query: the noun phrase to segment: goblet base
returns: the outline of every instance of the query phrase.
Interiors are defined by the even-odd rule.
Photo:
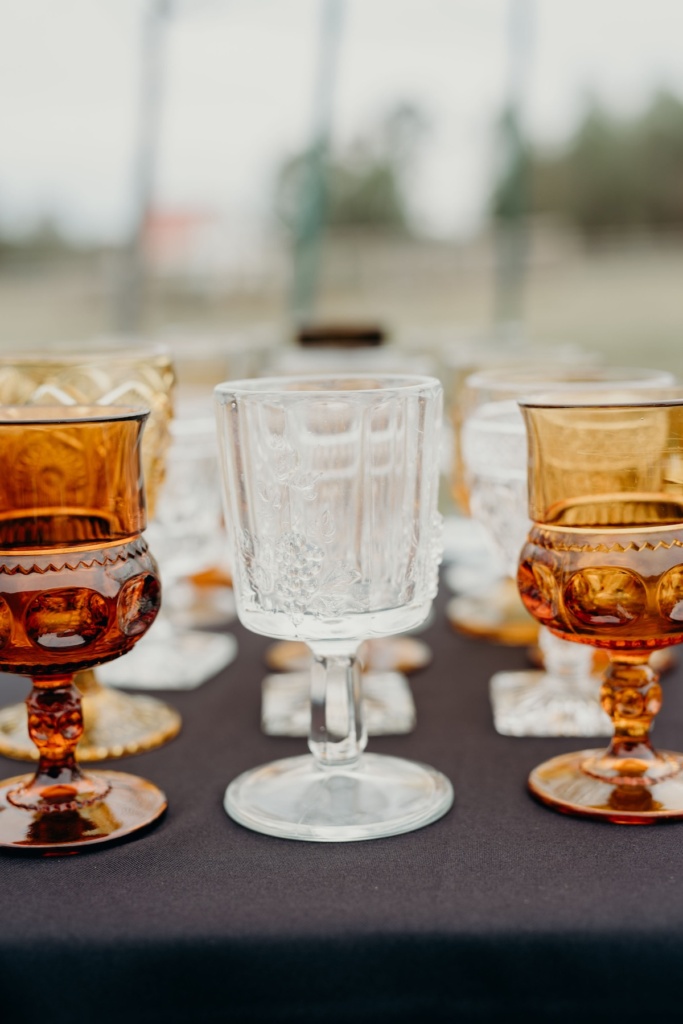
[[[542,671],[498,672],[490,680],[490,696],[496,732],[502,735],[513,736],[611,736],[613,731],[612,723],[599,704],[599,680],[595,680],[594,693],[562,689],[561,680],[553,679]]]
[[[224,806],[229,816],[242,825],[257,832],[289,839],[323,842],[348,842],[391,836],[415,830],[434,822],[448,811],[453,801],[453,789],[447,778],[431,767],[414,762],[382,755],[364,754],[354,766],[321,769],[311,755],[285,759],[255,768],[237,777],[226,790]]]
[[[452,628],[464,635],[509,646],[529,646],[537,641],[539,625],[524,608],[511,580],[506,579],[497,583],[491,590],[457,596],[448,601],[445,614]]]
[[[616,786],[594,778],[582,771],[581,766],[588,758],[600,757],[604,750],[585,750],[555,757],[541,764],[531,772],[528,782],[531,793],[544,804],[562,813],[598,819],[619,824],[651,824],[664,821],[683,820],[683,771],[653,785],[633,786]],[[683,754],[661,751],[668,757],[674,759],[683,770]]]
[[[31,776],[20,776],[5,780],[0,785],[0,847],[11,848],[47,854],[70,853],[97,845],[118,840],[153,823],[165,812],[167,803],[164,793],[149,781],[126,773],[107,771],[96,772],[96,778],[105,782],[110,788],[102,800],[82,808],[63,811],[37,812],[15,807],[8,798],[8,793],[30,780]]]
[[[91,762],[141,753],[162,745],[177,735],[181,727],[181,718],[178,712],[158,699],[140,695],[130,695],[98,685],[83,694],[84,733],[77,749],[79,762]],[[18,704],[0,710],[0,754],[14,759],[37,761],[39,751],[28,735],[26,705]]]
[[[148,634],[126,655],[101,667],[99,673],[105,684],[132,689],[155,690],[190,690],[196,688],[215,676],[235,659],[237,652],[237,640],[230,634],[216,634],[198,631],[178,630],[168,637],[155,637],[153,633]]]

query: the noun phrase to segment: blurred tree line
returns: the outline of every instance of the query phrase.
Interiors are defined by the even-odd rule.
[[[660,91],[642,114],[630,119],[618,119],[593,102],[569,144],[560,153],[548,154],[524,144],[518,159],[508,164],[495,189],[492,202],[494,214],[499,221],[511,221],[519,216],[520,203],[533,213],[553,213],[575,226],[588,238],[596,238],[615,228],[660,230],[683,227],[683,101],[669,93]]]
[[[311,189],[319,188],[321,195],[320,216],[326,228],[353,227],[368,227],[406,235],[412,233],[408,195],[411,172],[428,125],[425,115],[412,104],[402,103],[392,110],[367,134],[339,153],[325,152],[316,154],[314,150],[309,149],[287,160],[279,169],[275,189],[275,213],[280,223],[295,235],[299,229]],[[311,174],[318,174],[321,180],[315,183],[311,180]]]
[[[0,264],[7,262],[20,265],[54,261],[54,259],[75,252],[78,248],[64,236],[58,224],[49,217],[44,217],[25,234],[5,234],[0,227]]]

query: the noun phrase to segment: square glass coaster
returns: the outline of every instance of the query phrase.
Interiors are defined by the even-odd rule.
[[[362,677],[363,708],[369,736],[406,734],[414,729],[416,722],[416,709],[408,680],[402,673],[392,672],[365,672]],[[261,726],[265,734],[275,736],[305,737],[309,734],[310,720],[310,672],[291,672],[268,675],[262,682],[262,693]]]

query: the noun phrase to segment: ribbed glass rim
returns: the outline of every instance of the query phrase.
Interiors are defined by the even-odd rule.
[[[0,407],[0,426],[65,425],[128,421],[143,422],[149,415],[149,409],[143,407],[111,406],[99,405],[77,406],[6,405]]]
[[[620,409],[661,408],[683,406],[683,387],[671,387],[671,388],[613,389],[600,388],[577,391],[560,391],[550,390],[520,397],[517,401],[520,408],[547,408],[551,409],[614,408]]]
[[[342,374],[319,374],[256,378],[222,382],[214,388],[215,399],[222,401],[234,397],[251,396],[280,398],[284,395],[318,397],[350,397],[388,392],[415,393],[443,388],[437,377],[426,375],[372,373],[371,372]],[[333,387],[334,382],[345,383],[364,382],[373,386],[359,387]]]

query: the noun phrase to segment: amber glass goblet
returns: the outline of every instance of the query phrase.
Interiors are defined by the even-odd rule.
[[[151,823],[166,810],[165,794],[149,782],[125,773],[106,771],[85,774],[78,765],[74,751],[83,731],[80,691],[73,685],[73,674],[126,653],[153,623],[160,604],[160,588],[156,566],[141,535],[146,523],[139,453],[140,434],[148,413],[122,409],[6,407],[0,410],[0,671],[30,676],[34,686],[27,700],[29,734],[39,753],[36,774],[12,778],[0,784],[0,845],[53,852],[117,839]]]
[[[661,705],[661,687],[649,660],[653,652],[683,641],[683,389],[661,391],[533,396],[520,402],[528,431],[530,519],[534,522],[520,557],[518,585],[527,609],[558,637],[603,649],[610,655],[601,690],[601,704],[613,722],[614,734],[607,750],[585,750],[553,758],[533,770],[528,782],[533,795],[557,810],[626,824],[683,818],[683,754],[655,751],[648,736],[651,724]]]
[[[66,349],[53,347],[30,353],[0,356],[0,405],[114,406],[150,409],[141,446],[147,503],[151,516],[164,472],[165,457],[170,438],[174,370],[168,351],[161,345],[123,338],[120,342],[112,339],[92,340]],[[177,734],[181,725],[180,713],[164,702],[148,695],[130,694],[102,685],[92,670],[77,673],[76,682],[83,697],[84,727],[78,751],[80,761],[95,761],[143,752],[165,743]],[[26,715],[22,704],[0,709],[0,754],[19,759],[36,759],[36,749],[26,729]]]

